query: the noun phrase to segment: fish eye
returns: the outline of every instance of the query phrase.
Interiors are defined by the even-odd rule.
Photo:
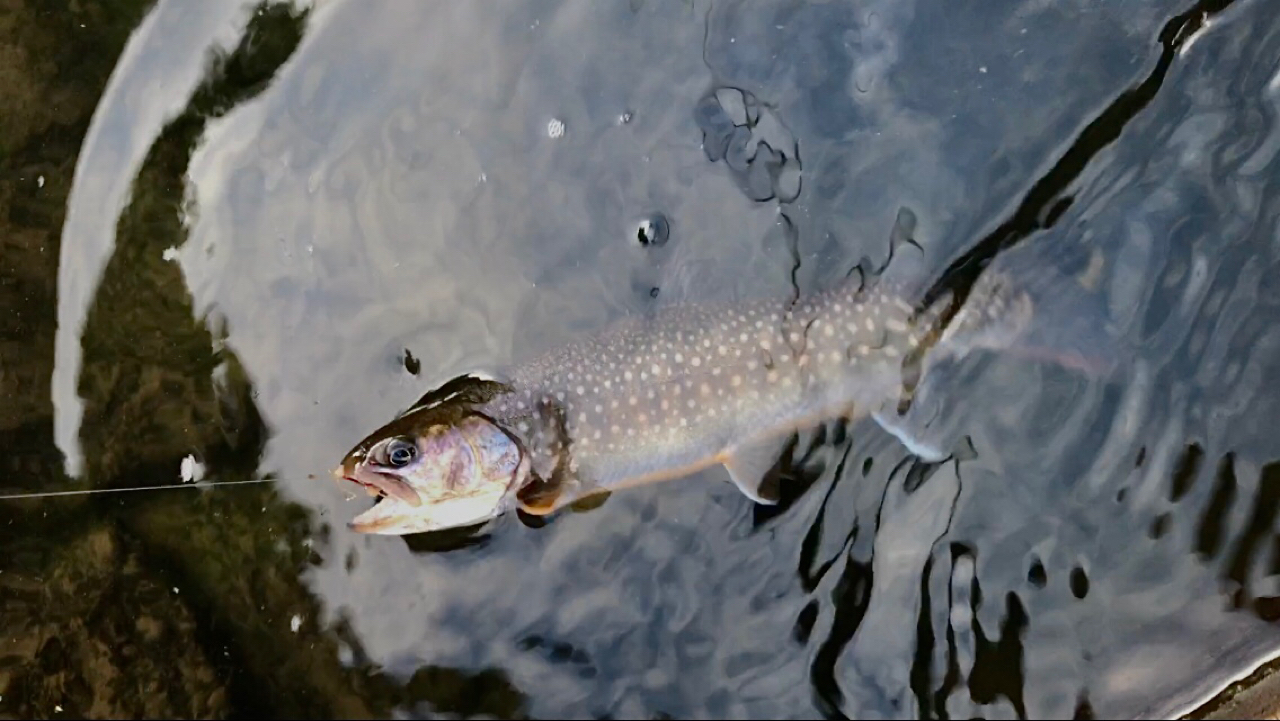
[[[389,465],[396,467],[404,467],[414,460],[417,454],[417,449],[414,444],[401,439],[396,439],[387,445],[384,456]]]

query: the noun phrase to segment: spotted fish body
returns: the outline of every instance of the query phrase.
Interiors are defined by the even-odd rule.
[[[461,375],[426,393],[416,404],[354,446],[333,473],[361,485],[382,499],[349,525],[366,533],[406,534],[479,523],[514,508],[545,515],[592,495],[645,483],[671,480],[720,464],[743,494],[759,503],[775,503],[779,494],[765,482],[793,433],[824,420],[870,416],[914,453],[933,462],[948,456],[914,398],[919,390],[938,387],[933,368],[942,360],[960,358],[975,350],[996,350],[1105,377],[1125,366],[1132,352],[1106,321],[1105,309],[1093,294],[1093,261],[1080,276],[1065,272],[1074,247],[1044,244],[1042,250],[1008,253],[982,271],[959,305],[947,293],[926,307],[922,303],[922,275],[908,265],[889,265],[798,301],[782,298],[700,305],[674,305],[623,320],[601,331],[511,367],[501,378]],[[911,240],[901,212],[889,253]]]
[[[478,409],[516,437],[528,454],[534,480],[520,491],[519,506],[532,513],[548,513],[588,495],[643,483],[673,479],[716,464],[725,465],[733,482],[752,500],[770,504],[776,497],[761,488],[762,477],[778,459],[781,446],[794,431],[826,419],[874,414],[892,431],[890,408],[909,395],[930,353],[961,354],[973,346],[998,345],[1008,336],[992,329],[1015,330],[1030,317],[1026,299],[990,281],[973,294],[948,331],[940,326],[940,306],[918,315],[904,288],[885,282],[868,289],[855,282],[792,303],[780,298],[735,304],[672,306],[646,316],[627,318],[602,333],[565,346],[511,369],[503,391]]]

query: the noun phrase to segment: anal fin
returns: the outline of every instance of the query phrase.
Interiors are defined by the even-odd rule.
[[[956,386],[955,365],[945,365],[931,370],[915,388],[910,402],[901,414],[897,402],[888,402],[871,414],[876,423],[893,436],[911,453],[927,463],[936,464],[947,460],[968,461],[978,456],[969,436],[958,437],[957,425],[944,418],[946,404],[941,396],[942,391]]]
[[[764,505],[776,505],[780,497],[776,481],[768,477],[769,472],[777,463],[785,447],[787,439],[770,438],[762,441],[756,441],[737,446],[727,454],[722,462],[729,474],[732,481],[742,493],[755,502]]]
[[[930,463],[936,463],[945,460],[950,454],[944,451],[936,439],[931,439],[926,428],[912,422],[917,419],[911,417],[910,413],[906,416],[899,416],[893,408],[887,408],[872,414],[876,422],[886,431],[895,437],[913,454]]]

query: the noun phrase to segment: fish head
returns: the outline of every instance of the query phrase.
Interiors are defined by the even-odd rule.
[[[348,526],[357,532],[388,535],[403,535],[465,526],[491,519],[505,510],[511,495],[529,479],[529,459],[518,440],[487,415],[458,402],[413,408],[361,441],[347,453],[333,475],[364,486],[371,495],[381,496],[374,506],[357,516]]]

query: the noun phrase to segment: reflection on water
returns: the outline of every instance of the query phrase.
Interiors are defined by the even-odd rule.
[[[11,716],[500,716],[744,717],[1167,716],[1200,701],[1280,649],[1280,488],[1275,435],[1278,307],[1272,283],[1280,30],[1261,0],[1125,6],[1004,2],[969,8],[888,1],[867,4],[521,3],[496,14],[475,3],[82,4],[50,20],[23,5],[5,32],[12,91],[30,99],[1,124],[5,253],[0,259],[0,426],[6,491],[177,485],[182,458],[193,456],[219,481],[272,476],[278,484],[3,502],[5,655],[0,710]],[[971,454],[926,465],[872,423],[830,423],[801,434],[778,463],[782,503],[754,507],[715,472],[625,493],[539,521],[513,515],[474,528],[405,538],[353,536],[343,523],[366,505],[326,480],[340,453],[435,382],[567,339],[663,301],[810,290],[839,280],[861,259],[883,260],[886,236],[908,216],[938,287],[963,292],[981,267],[1036,247],[1036,262],[1088,274],[1097,305],[1061,301],[1037,319],[1049,340],[1077,323],[1112,322],[1133,362],[1103,378],[1016,357],[980,357],[945,369],[924,397],[945,436],[971,438]]]

